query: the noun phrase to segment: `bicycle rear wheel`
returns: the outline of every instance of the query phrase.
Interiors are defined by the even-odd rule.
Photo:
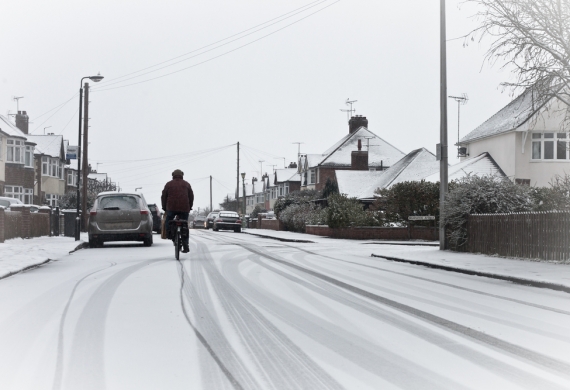
[[[176,231],[175,240],[175,256],[176,260],[179,260],[180,253],[181,239],[180,228]]]

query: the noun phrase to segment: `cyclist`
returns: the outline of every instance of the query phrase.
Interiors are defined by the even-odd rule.
[[[173,180],[167,182],[162,192],[161,201],[162,207],[166,212],[166,217],[165,226],[168,232],[169,221],[174,219],[174,217],[178,215],[180,219],[188,220],[189,213],[193,206],[194,196],[191,186],[187,181],[183,180],[184,172],[179,169],[175,169],[172,173]],[[182,244],[183,246],[182,253],[189,253],[189,246],[188,237],[184,237]]]

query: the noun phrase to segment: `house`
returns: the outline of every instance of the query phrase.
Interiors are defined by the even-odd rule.
[[[9,119],[0,114],[0,195],[19,199],[28,204],[39,203],[39,198],[34,192],[34,188],[36,179],[35,175],[36,169],[34,156],[35,142],[28,140],[28,117],[26,111],[19,111],[16,115],[16,121],[20,126],[20,128],[11,123]]]
[[[334,180],[336,170],[385,170],[406,155],[401,151],[369,130],[367,117],[359,116],[353,116],[349,121],[349,132],[321,155],[307,154],[299,157],[299,172],[301,176],[301,189],[309,189],[322,190],[328,179]],[[363,146],[367,150],[361,150]]]
[[[507,176],[516,183],[538,186],[547,186],[555,175],[563,175],[570,172],[570,155],[569,151],[570,131],[568,120],[568,106],[555,97],[541,101],[537,98],[534,90],[529,88],[490,118],[460,140],[458,145],[465,156],[461,160],[466,160],[485,153],[489,154]]]
[[[35,193],[38,199],[38,204],[46,204],[53,207],[58,206],[59,200],[66,192],[68,179],[66,169],[65,150],[63,136],[52,134],[46,135],[27,135],[28,139],[36,144],[34,155],[37,161],[37,165],[38,169],[36,177]]]
[[[448,181],[456,180],[468,176],[466,175],[479,176],[483,176],[508,177],[505,173],[488,152],[484,152],[484,153],[469,159],[464,160],[454,165],[448,167]],[[436,172],[423,178],[425,181],[434,182],[440,182],[440,174],[438,169]]]
[[[268,210],[272,210],[278,198],[285,196],[291,192],[300,190],[301,186],[301,177],[295,164],[290,164],[289,168],[277,169],[274,171],[273,178],[273,184],[271,187],[272,191],[270,194],[270,202]]]

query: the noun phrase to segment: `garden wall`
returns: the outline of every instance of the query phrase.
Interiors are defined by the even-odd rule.
[[[306,225],[306,233],[316,235],[342,239],[372,239],[395,240],[429,240],[427,241],[439,240],[439,232],[437,228],[421,227],[372,227],[330,228],[325,225]]]

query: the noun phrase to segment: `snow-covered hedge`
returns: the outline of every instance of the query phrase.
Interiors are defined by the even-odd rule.
[[[363,205],[355,198],[349,198],[343,194],[333,194],[328,197],[328,206],[326,209],[327,220],[326,222],[329,227],[334,228],[338,228],[354,226],[377,226],[382,225],[382,221],[379,218],[379,211],[364,210]]]

